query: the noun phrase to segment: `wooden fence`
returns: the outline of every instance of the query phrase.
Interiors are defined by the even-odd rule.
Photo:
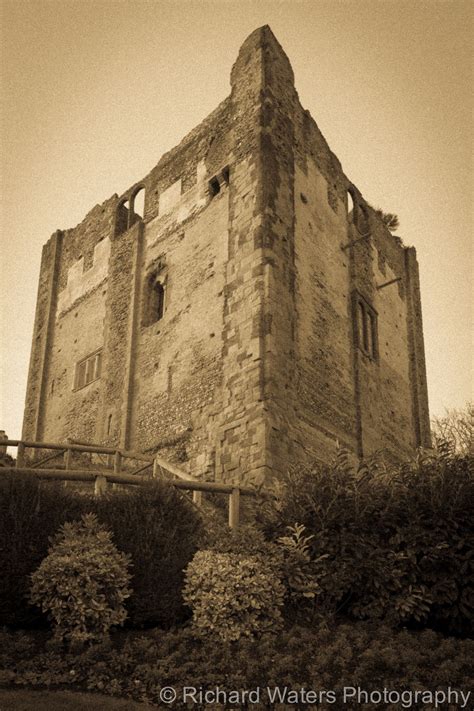
[[[228,495],[228,523],[231,528],[238,528],[240,516],[240,496],[255,496],[255,490],[223,483],[200,481],[177,467],[172,463],[159,457],[131,451],[82,443],[69,442],[62,444],[56,443],[34,442],[19,440],[2,440],[2,446],[18,447],[15,471],[20,474],[33,474],[39,478],[68,481],[94,482],[94,492],[98,497],[106,492],[108,483],[126,485],[140,485],[153,479],[165,477],[176,489],[191,491],[195,505],[201,506],[203,492],[222,493]],[[73,452],[107,455],[107,465],[102,469],[73,469]],[[30,462],[26,462],[26,451],[30,448],[36,450],[52,450],[52,453]],[[140,462],[140,466],[129,472],[122,472],[123,465],[126,460]],[[59,457],[63,458],[63,468],[48,468],[44,466]],[[144,476],[145,470],[150,470],[151,476]]]

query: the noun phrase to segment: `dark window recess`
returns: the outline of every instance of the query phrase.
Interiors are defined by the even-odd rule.
[[[364,353],[374,360],[378,358],[377,313],[369,303],[362,297],[358,293],[355,296],[355,308],[354,308],[356,324],[357,345]]]
[[[102,362],[102,351],[100,350],[77,363],[76,367],[74,389],[77,390],[100,378]]]
[[[164,285],[158,276],[152,275],[147,279],[147,284],[144,305],[144,312],[142,322],[144,326],[148,326],[160,320],[164,316],[165,293]]]
[[[217,178],[213,178],[213,179],[209,181],[209,191],[211,195],[212,196],[213,196],[217,195],[220,191],[220,184],[218,179]]]
[[[230,175],[230,171],[228,165],[219,173],[212,177],[209,181],[209,193],[211,197],[215,196],[224,188],[229,184]]]

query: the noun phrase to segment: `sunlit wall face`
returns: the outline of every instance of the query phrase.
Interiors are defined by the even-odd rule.
[[[425,339],[431,410],[435,415],[447,407],[461,406],[472,394],[471,336],[472,324],[472,64],[470,48],[473,10],[471,2],[379,2],[251,1],[186,2],[104,1],[3,0],[2,9],[2,232],[1,287],[2,359],[0,424],[12,437],[20,434],[42,243],[55,229],[75,226],[91,207],[134,183],[229,93],[229,73],[243,39],[257,26],[269,24],[291,60],[302,105],[308,108],[349,176],[372,205],[398,214],[403,242],[416,246],[420,263]]]

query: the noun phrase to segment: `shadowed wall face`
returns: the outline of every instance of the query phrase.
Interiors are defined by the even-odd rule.
[[[430,442],[418,277],[415,254],[393,237],[343,172],[312,118],[301,107],[294,86],[290,62],[266,25],[248,37],[231,72],[232,94],[155,167],[142,181],[94,208],[77,228],[55,234],[44,248],[23,437],[61,441],[68,437],[159,453],[199,476],[228,480],[268,480],[296,461],[331,458],[338,441],[362,457],[382,448],[392,458],[399,458]],[[145,196],[143,211],[137,208],[139,194]]]

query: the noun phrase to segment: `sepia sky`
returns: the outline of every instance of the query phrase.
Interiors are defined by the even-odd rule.
[[[41,247],[54,230],[76,226],[93,206],[122,191],[147,174],[163,154],[212,111],[230,92],[229,75],[241,44],[255,28],[268,23],[292,62],[301,103],[310,111],[346,173],[372,205],[400,216],[399,234],[407,245],[415,245],[420,265],[427,370],[431,414],[442,414],[445,408],[460,407],[473,396],[472,340],[473,270],[472,256],[473,210],[472,92],[473,82],[473,3],[461,0],[254,0],[1,0],[2,115],[1,134],[1,393],[0,426],[13,438],[20,437],[41,252]]]

